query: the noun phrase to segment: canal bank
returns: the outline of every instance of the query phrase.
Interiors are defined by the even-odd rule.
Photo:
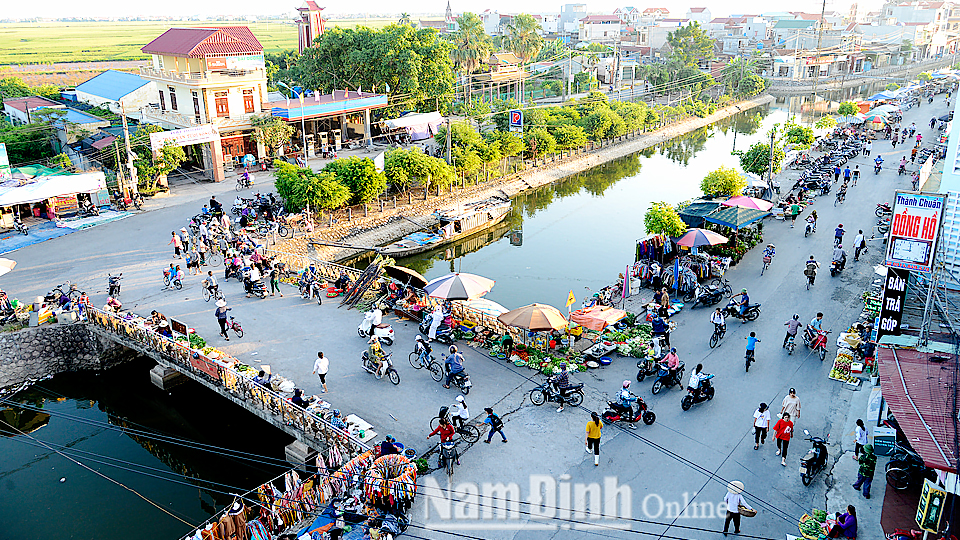
[[[670,125],[656,131],[631,137],[624,136],[590,151],[567,158],[553,160],[510,177],[450,193],[439,198],[430,199],[410,209],[390,210],[350,222],[353,226],[347,234],[337,237],[322,229],[310,236],[279,241],[277,250],[302,255],[309,255],[322,260],[341,261],[357,255],[357,250],[313,244],[310,241],[337,242],[359,246],[380,246],[436,222],[430,217],[434,209],[466,204],[496,196],[511,198],[522,192],[540,187],[588,170],[603,164],[635,153],[704,127],[734,115],[773,102],[773,96],[762,95],[721,109],[703,118],[694,117]]]

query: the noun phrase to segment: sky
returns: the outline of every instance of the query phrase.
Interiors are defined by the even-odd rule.
[[[131,2],[127,0],[99,0],[95,2],[77,2],[73,0],[49,0],[38,5],[28,2],[9,2],[0,17],[11,18],[51,17],[53,13],[58,17],[84,17],[165,15],[193,16],[232,15],[276,15],[293,12],[303,0],[283,0],[279,3],[259,0],[233,0],[229,2],[214,1],[199,3],[194,0],[166,0],[160,3]],[[758,13],[779,9],[795,11],[819,12],[822,3],[817,0],[794,0],[787,5],[761,0],[710,0],[700,3],[678,4],[668,1],[650,3],[605,1],[595,2],[586,0],[588,13],[610,13],[618,6],[633,5],[639,8],[664,6],[671,10],[672,15],[683,16],[689,6],[707,6],[713,16],[726,16],[733,13]],[[506,13],[526,12],[531,13],[559,13],[562,0],[468,0],[451,0],[452,9],[456,12],[468,11],[479,12],[490,9]],[[362,4],[370,17],[398,14],[396,0],[368,0]],[[446,0],[416,1],[403,6],[410,14],[441,13],[445,10]],[[324,12],[334,19],[337,14],[357,14],[348,3],[329,4],[321,0],[317,4],[330,6]],[[847,13],[851,0],[827,0],[827,9]],[[861,9],[879,7],[881,0],[861,2]],[[162,11],[153,10],[150,6],[162,6]],[[278,4],[289,7],[278,8]]]

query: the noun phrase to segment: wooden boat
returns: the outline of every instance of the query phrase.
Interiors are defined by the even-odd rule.
[[[430,230],[421,231],[407,235],[398,241],[382,247],[378,251],[382,254],[396,258],[406,257],[434,249],[470,235],[480,232],[501,222],[507,215],[511,207],[511,202],[507,199],[494,197],[469,204],[459,211],[440,211],[435,214],[439,219],[439,224]]]

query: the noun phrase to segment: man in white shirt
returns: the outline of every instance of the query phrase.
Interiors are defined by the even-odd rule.
[[[327,388],[325,382],[325,377],[329,369],[329,360],[325,357],[323,352],[319,352],[313,368],[313,374],[317,374],[320,379],[323,393],[327,393]]]
[[[722,310],[718,307],[713,313],[710,320],[715,326],[715,330],[722,333],[724,332],[725,323],[725,319]]]
[[[855,252],[854,257],[855,261],[859,261],[859,256],[864,246],[865,240],[862,230],[858,230],[858,233],[854,240],[854,248]]]
[[[702,380],[706,379],[708,375],[702,372],[703,367],[702,364],[698,364],[691,374],[688,384],[688,389],[692,389],[695,391],[695,395],[699,396],[700,392],[700,388]]]
[[[733,521],[735,529],[734,534],[740,534],[740,506],[753,510],[746,502],[744,498],[741,494],[744,489],[742,482],[734,480],[728,484],[728,493],[724,496],[724,501],[726,505],[726,516],[724,526],[723,534],[727,536],[730,522]]]

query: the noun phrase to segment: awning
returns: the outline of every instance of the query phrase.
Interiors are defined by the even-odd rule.
[[[927,466],[956,473],[955,464],[957,458],[952,451],[954,436],[953,422],[949,420],[955,411],[950,410],[954,399],[952,354],[938,352],[923,352],[912,349],[898,349],[881,345],[877,350],[882,395],[912,447],[920,454]]]
[[[720,206],[712,212],[704,216],[706,221],[726,226],[736,230],[770,215],[770,211],[763,211],[755,209],[736,206]]]
[[[717,209],[720,205],[720,201],[710,200],[695,200],[677,212],[684,223],[690,227],[702,227],[704,223],[704,216]]]
[[[423,113],[409,114],[399,118],[385,121],[385,124],[388,129],[405,129],[414,141],[426,139],[432,137],[437,131],[441,123],[443,123],[443,116],[438,112],[433,112],[429,113]]]
[[[20,186],[0,187],[0,207],[6,207],[19,204],[36,202],[59,196],[64,196],[79,193],[92,193],[106,188],[104,173],[100,172],[87,173],[59,176],[36,177],[32,182]]]
[[[593,306],[589,308],[573,311],[570,316],[570,320],[588,329],[596,331],[601,331],[607,326],[615,323],[626,316],[625,311],[607,306]]]

